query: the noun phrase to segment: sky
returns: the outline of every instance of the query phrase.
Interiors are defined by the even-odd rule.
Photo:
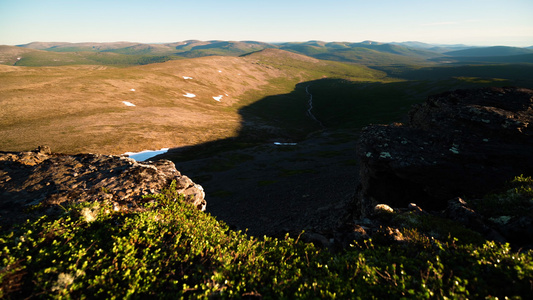
[[[533,45],[533,0],[307,0],[189,0],[185,1],[155,0],[0,0],[0,45],[18,45],[36,41],[47,42],[109,42],[124,41],[146,43],[162,43],[189,40],[230,40],[235,41],[250,40],[266,42],[293,42],[315,40],[330,42],[359,42],[367,40],[382,42],[417,41],[436,44],[461,44],[485,46],[500,45],[524,47]]]

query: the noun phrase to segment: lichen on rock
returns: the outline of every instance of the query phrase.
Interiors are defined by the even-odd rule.
[[[30,152],[0,152],[0,224],[3,228],[25,220],[27,216],[24,212],[26,208],[35,205],[40,205],[48,208],[48,212],[60,211],[59,207],[66,203],[81,202],[110,202],[116,210],[136,210],[143,200],[143,196],[159,192],[175,181],[177,192],[185,196],[185,199],[201,210],[205,210],[206,206],[205,195],[203,188],[184,175],[179,172],[171,161],[163,160],[139,163],[129,157],[94,154],[67,155],[52,153],[48,147],[40,147]]]
[[[384,203],[394,207],[404,207],[411,202],[415,202],[425,209],[445,209],[448,200],[458,196],[472,196],[477,197],[503,186],[505,182],[520,174],[533,174],[533,127],[528,125],[533,122],[533,89],[510,88],[487,88],[468,90],[457,90],[428,97],[425,103],[415,105],[408,115],[408,120],[405,124],[373,125],[366,127],[362,132],[357,148],[360,165],[360,191],[356,198],[357,209],[363,217],[370,214],[377,203]],[[380,153],[380,155],[367,155],[370,153]],[[381,151],[386,144],[386,152]]]

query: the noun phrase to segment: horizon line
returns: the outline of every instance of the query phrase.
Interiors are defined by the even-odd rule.
[[[146,44],[160,44],[160,45],[184,42],[196,41],[203,42],[213,42],[217,41],[224,42],[256,42],[270,44],[299,43],[315,42],[332,43],[363,43],[368,42],[386,44],[420,43],[435,46],[456,46],[479,47],[485,47],[502,46],[524,48],[533,47],[533,43],[531,46],[510,46],[506,44],[501,44],[497,43],[489,45],[472,44],[468,44],[457,42],[453,43],[444,43],[440,42],[436,43],[412,40],[397,42],[394,41],[390,42],[383,42],[369,39],[357,42],[351,41],[329,41],[314,39],[307,40],[277,41],[266,41],[246,39],[241,40],[231,39],[224,40],[222,39],[208,39],[204,40],[198,39],[185,39],[185,40],[165,42],[143,42],[123,40],[111,41],[78,41],[74,42],[58,41],[32,41],[27,43],[7,44],[3,44],[1,45],[14,46],[19,46],[28,45],[34,43],[54,43],[77,44],[100,44],[123,43]]]

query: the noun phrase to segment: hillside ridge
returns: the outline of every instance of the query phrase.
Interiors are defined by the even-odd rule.
[[[90,43],[34,42],[16,46],[31,49],[37,49],[52,52],[80,52],[113,53],[127,55],[153,55],[188,58],[205,56],[220,55],[238,56],[270,48],[286,50],[320,59],[354,62],[370,65],[386,63],[391,64],[395,61],[403,63],[429,63],[436,58],[462,56],[473,57],[500,56],[504,57],[531,53],[531,49],[525,48],[501,46],[487,47],[479,47],[460,45],[433,45],[419,42],[385,43],[370,41],[365,41],[356,43],[348,42],[326,42],[320,41],[269,43],[254,41],[229,41],[213,40],[209,41],[189,40],[180,42],[151,44],[128,42]]]

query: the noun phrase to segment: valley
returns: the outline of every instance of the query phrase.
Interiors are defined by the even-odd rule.
[[[288,65],[284,68],[263,62],[253,56],[242,57],[207,57],[125,68],[117,68],[105,66],[25,67],[0,66],[2,103],[1,146],[2,150],[18,150],[31,148],[34,143],[45,143],[58,151],[67,153],[86,152],[96,152],[116,154],[147,149],[193,145],[201,143],[235,136],[241,125],[241,118],[238,111],[248,104],[269,96],[288,92],[300,81],[335,75],[337,63],[312,60],[313,69],[305,69],[300,65],[307,64],[307,57],[300,56],[304,61],[292,60],[293,66]],[[357,66],[346,66],[347,70],[357,76],[362,72],[376,78],[384,77],[381,72]],[[280,58],[290,53],[281,52]]]
[[[168,44],[108,43],[34,43],[18,46],[0,46],[0,184],[3,265],[0,271],[0,298],[15,299],[45,296],[53,298],[136,298],[364,298],[447,298],[526,297],[531,294],[532,205],[531,110],[533,71],[528,48],[474,48],[416,43],[328,43],[317,41],[278,44],[222,41],[188,41]],[[158,155],[146,158],[148,148]]]
[[[358,175],[355,147],[359,131],[369,124],[384,124],[401,121],[413,104],[421,103],[431,94],[462,88],[514,85],[533,88],[533,67],[524,51],[505,56],[465,56],[457,49],[432,49],[368,42],[350,44],[313,42],[275,45],[256,42],[189,41],[170,45],[106,44],[29,44],[22,47],[0,46],[0,59],[6,65],[0,65],[0,150],[5,151],[25,151],[46,144],[54,151],[73,154],[82,152],[112,154],[169,148],[168,152],[155,157],[169,159],[176,163],[177,168],[205,188],[209,212],[236,228],[249,230],[252,235],[275,235],[307,229],[318,231],[336,227],[343,219],[331,219],[331,211],[342,212],[353,197]],[[442,54],[454,50],[454,55]],[[489,55],[499,54],[488,50]]]

